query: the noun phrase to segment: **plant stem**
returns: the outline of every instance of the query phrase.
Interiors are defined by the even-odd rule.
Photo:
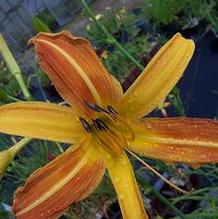
[[[81,0],[81,2],[83,5],[86,11],[90,17],[94,21],[96,25],[105,35],[108,39],[108,41],[112,44],[124,55],[142,71],[144,70],[143,64],[142,66],[125,48],[109,33],[103,24],[102,24],[98,21],[88,5],[85,0]]]
[[[8,94],[7,95],[8,99],[10,99],[15,102],[18,102],[23,101],[21,99],[14,97]]]
[[[11,73],[16,79],[19,85],[26,100],[31,100],[31,96],[27,87],[25,83],[20,69],[12,54],[7,45],[2,35],[0,33],[0,52],[3,58],[7,65],[7,66]]]
[[[60,152],[60,153],[64,153],[64,151],[60,144],[56,142],[56,145]]]
[[[17,143],[9,149],[14,155],[18,153],[22,148],[32,140],[31,138],[26,137],[24,138]]]

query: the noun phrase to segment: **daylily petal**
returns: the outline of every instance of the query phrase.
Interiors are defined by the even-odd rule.
[[[36,52],[39,58],[39,61],[42,68],[49,76],[54,83],[57,89],[64,99],[70,104],[77,109],[80,114],[92,115],[94,111],[90,111],[84,103],[87,102],[101,106],[114,105],[118,100],[122,94],[122,90],[120,84],[109,74],[100,61],[91,46],[90,42],[86,39],[74,36],[69,32],[64,31],[57,34],[40,33],[30,41],[35,45]]]
[[[134,129],[136,136],[136,140],[128,147],[133,151],[150,158],[159,159],[170,162],[181,162],[191,164],[195,164],[214,163],[218,162],[218,123],[214,121],[206,119],[184,118],[166,118],[162,119],[152,118],[148,118],[142,119],[141,123],[136,127]]]
[[[33,138],[50,140],[55,141],[67,143],[74,143],[78,138],[79,140],[84,133],[84,130],[78,120],[76,116],[74,111],[69,107],[60,106],[57,104],[53,104],[41,102],[32,101],[26,102],[13,103],[5,105],[0,107],[0,132],[13,135],[24,136]]]
[[[129,117],[130,116],[134,118],[144,116],[149,113],[153,110],[161,103],[177,82],[181,77],[193,54],[194,48],[194,42],[191,40],[187,40],[179,34],[175,34],[173,38],[164,45],[154,57],[141,74],[127,91],[124,95],[121,101],[119,111],[123,114]]]
[[[61,215],[66,208],[74,202],[84,199],[91,193],[92,193],[101,180],[105,171],[104,163],[95,148],[89,145],[90,141],[84,141],[78,146],[74,150],[70,148],[64,153],[48,164],[44,167],[34,172],[28,179],[24,187],[19,188],[16,192],[13,205],[13,211],[16,215],[16,219],[35,219],[56,218]]]
[[[148,217],[144,209],[143,203],[137,184],[132,168],[131,164],[126,154],[124,154],[119,157],[115,157],[107,160],[107,164],[106,164],[113,184],[115,188],[122,213],[123,219],[148,219]]]

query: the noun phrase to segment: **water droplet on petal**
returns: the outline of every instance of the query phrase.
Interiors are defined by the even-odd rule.
[[[121,194],[119,197],[119,199],[121,202],[124,198],[124,195]]]
[[[150,123],[146,123],[146,127],[147,129],[151,129],[152,128],[152,124]]]
[[[171,128],[173,126],[171,124],[167,124],[167,128]]]
[[[119,178],[115,178],[114,182],[115,180],[115,183],[119,183],[120,181],[120,179]]]
[[[127,165],[128,163],[129,162],[125,159],[126,160],[122,160],[122,165]]]

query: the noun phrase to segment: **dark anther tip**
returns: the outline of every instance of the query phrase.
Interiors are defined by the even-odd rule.
[[[86,106],[92,110],[96,112],[101,112],[110,113],[98,105],[96,104],[90,103],[86,101],[84,101]]]
[[[96,108],[97,105],[96,104],[90,103],[86,101],[84,101],[86,106],[90,109],[97,112],[101,112],[101,111],[97,106]]]
[[[118,115],[118,112],[111,106],[107,106],[108,111],[113,114],[116,115]]]
[[[93,122],[96,128],[100,130],[100,131],[104,131],[108,129],[108,125],[107,127],[106,123],[99,119],[95,119],[94,121],[93,119]]]
[[[92,131],[91,128],[90,124],[82,117],[79,118],[79,119],[82,125],[87,132],[91,132]]]

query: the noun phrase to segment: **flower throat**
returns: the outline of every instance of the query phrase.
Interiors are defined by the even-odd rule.
[[[95,119],[92,119],[92,120],[91,124],[82,117],[79,118],[80,121],[85,130],[96,138],[98,144],[110,153],[114,155],[114,154],[119,156],[122,152],[124,147],[127,146],[129,141],[133,141],[135,137],[133,132],[130,126],[126,120],[118,114],[118,113],[112,106],[108,106],[105,108],[103,108],[95,104],[85,102],[86,106],[90,109],[98,113],[99,113],[99,117]]]

